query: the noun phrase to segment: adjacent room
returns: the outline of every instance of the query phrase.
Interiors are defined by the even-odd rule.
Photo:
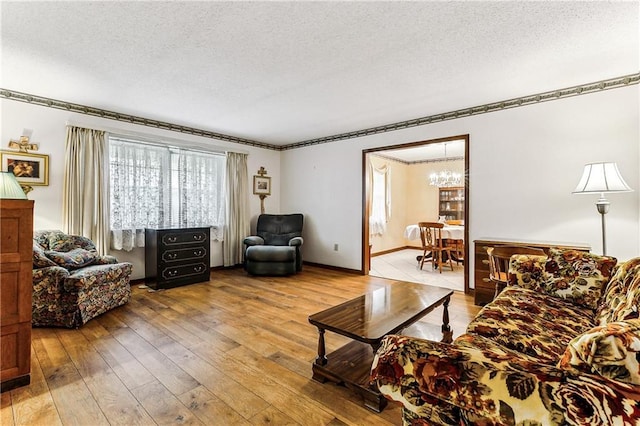
[[[0,89],[0,425],[306,425],[637,424],[640,417],[640,375],[636,357],[640,343],[640,7],[637,2],[272,1],[0,1],[1,85]]]

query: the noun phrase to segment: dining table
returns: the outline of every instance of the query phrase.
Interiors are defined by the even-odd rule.
[[[464,240],[464,225],[451,225],[445,224],[441,231],[442,239],[460,240]],[[420,240],[420,230],[418,224],[413,224],[406,227],[404,233],[404,238],[411,240]]]
[[[458,242],[462,242],[462,247],[464,247],[464,225],[452,225],[444,224],[444,226],[441,230],[441,238],[444,240],[450,240]],[[404,238],[411,240],[420,240],[420,227],[416,224],[412,224],[405,227]],[[452,259],[457,262],[461,261],[462,252],[457,250],[452,253]],[[423,256],[416,256],[416,260],[420,262]],[[427,258],[431,258],[431,253],[427,253]],[[457,247],[459,244],[453,244]]]

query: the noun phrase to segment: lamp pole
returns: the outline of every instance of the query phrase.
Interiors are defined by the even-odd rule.
[[[607,255],[606,244],[606,234],[605,215],[609,210],[610,202],[604,197],[604,193],[601,193],[599,199],[596,204],[598,212],[601,214],[602,241],[603,255]]]

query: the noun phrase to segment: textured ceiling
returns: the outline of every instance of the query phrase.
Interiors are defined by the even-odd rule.
[[[3,88],[279,145],[283,145],[615,77],[639,72],[639,2],[164,2],[1,2],[2,62]]]

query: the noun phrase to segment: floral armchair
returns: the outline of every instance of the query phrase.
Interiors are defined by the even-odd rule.
[[[33,326],[58,326],[70,328],[77,328],[98,315],[128,302],[131,294],[130,285],[130,278],[132,271],[132,264],[127,262],[118,263],[115,257],[106,255],[99,255],[93,242],[85,237],[66,234],[61,231],[35,231],[33,240],[33,281],[32,322]]]
[[[615,266],[615,259],[581,252],[552,250],[549,256],[515,256],[511,258],[510,285],[492,302],[485,306],[468,327],[465,333],[449,344],[399,335],[386,336],[376,354],[372,368],[372,379],[386,397],[402,403],[403,425],[640,425],[640,257]]]

